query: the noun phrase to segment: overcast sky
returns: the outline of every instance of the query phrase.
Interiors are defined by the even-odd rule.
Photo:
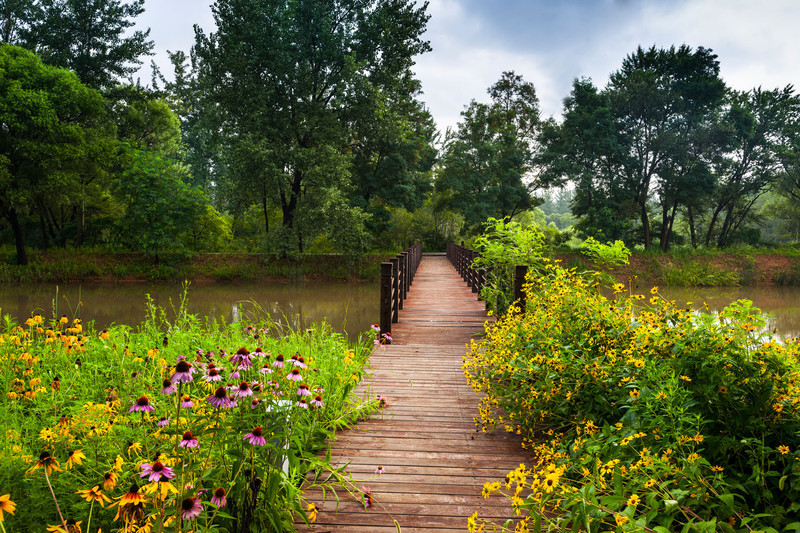
[[[458,123],[460,113],[471,100],[488,101],[486,89],[498,80],[503,71],[512,70],[534,84],[540,99],[543,116],[561,116],[562,99],[569,93],[574,77],[589,77],[599,86],[605,85],[609,74],[619,68],[623,59],[639,46],[669,47],[674,44],[710,48],[718,55],[722,75],[729,86],[743,90],[759,86],[770,89],[800,82],[800,2],[795,0],[574,0],[430,0],[428,11],[431,16],[426,36],[434,51],[417,58],[416,72],[422,83],[422,97],[442,130]],[[214,30],[209,0],[147,0],[145,13],[137,19],[137,27],[150,27],[156,50],[155,60],[166,73],[170,70],[165,50],[189,50],[194,41],[193,25],[198,24],[207,31]],[[149,69],[142,69],[142,82],[149,83]]]

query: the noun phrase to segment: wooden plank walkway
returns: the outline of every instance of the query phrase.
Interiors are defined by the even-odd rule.
[[[338,505],[334,499],[322,502],[320,493],[307,495],[321,510],[312,529],[316,532],[382,533],[396,531],[395,519],[405,533],[427,532],[444,533],[466,531],[468,517],[477,510],[482,518],[492,518],[501,523],[512,515],[508,500],[497,495],[484,499],[480,494],[485,482],[503,480],[508,472],[527,460],[518,440],[502,431],[492,434],[476,433],[474,419],[478,414],[478,398],[466,383],[461,366],[470,336],[481,331],[486,318],[484,306],[464,283],[444,256],[424,256],[392,334],[394,344],[375,350],[371,357],[372,372],[361,386],[365,393],[387,397],[387,406],[372,418],[339,435],[331,450],[332,458],[336,466],[347,464],[357,487],[369,486],[374,502],[369,509],[345,493]],[[298,531],[308,531],[308,526],[301,522],[296,525]],[[375,476],[377,466],[384,466],[385,473]]]

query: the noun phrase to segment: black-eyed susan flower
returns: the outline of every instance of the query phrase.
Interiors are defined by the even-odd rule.
[[[315,503],[311,502],[306,506],[306,510],[308,521],[309,523],[313,523],[317,520],[318,510]]]
[[[57,471],[61,471],[59,463],[50,453],[45,451],[40,454],[39,458],[36,462],[27,472],[30,473],[40,468],[44,468],[48,477],[53,470]]]
[[[0,497],[0,522],[4,521],[3,513],[6,512],[13,515],[14,513],[16,504],[10,499],[10,494],[6,494],[1,496]]]
[[[104,474],[103,482],[103,486],[104,490],[112,490],[116,487],[118,480],[118,476],[116,472],[112,470]]]
[[[78,450],[70,451],[66,463],[66,468],[69,469],[77,465],[81,465],[83,459],[86,459],[86,455],[79,449]]]
[[[76,493],[82,497],[88,502],[99,502],[102,508],[104,501],[109,503],[112,501],[101,491],[99,484],[88,490],[78,490]]]
[[[634,494],[627,500],[626,505],[635,507],[636,506],[640,503],[640,499],[638,495]]]
[[[50,532],[61,533],[82,533],[82,529],[81,527],[82,521],[76,521],[71,518],[66,520],[65,524],[61,525],[51,525],[47,526],[46,531]]]

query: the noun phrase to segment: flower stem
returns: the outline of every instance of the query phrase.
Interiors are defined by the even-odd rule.
[[[95,502],[93,499],[90,506],[89,518],[88,516],[87,525],[87,532],[91,531],[91,523],[93,510],[93,506]]]
[[[67,529],[66,523],[64,519],[62,514],[49,478],[48,472],[47,471],[47,467],[45,467],[44,472],[46,481],[50,490],[52,496],[60,519],[65,530]]]

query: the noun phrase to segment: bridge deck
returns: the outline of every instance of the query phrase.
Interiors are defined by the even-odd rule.
[[[339,435],[330,452],[336,466],[347,464],[357,487],[369,487],[374,501],[372,507],[365,509],[361,502],[345,493],[338,503],[330,497],[323,503],[321,493],[307,495],[321,509],[312,530],[318,532],[380,533],[396,531],[395,519],[404,533],[427,532],[446,533],[466,530],[468,517],[477,510],[482,518],[494,518],[501,523],[512,515],[508,500],[497,495],[484,500],[481,490],[485,482],[499,480],[527,459],[518,440],[502,431],[492,434],[476,433],[473,417],[478,417],[478,398],[466,383],[461,367],[466,345],[473,334],[482,332],[482,325],[486,318],[483,305],[460,278],[444,256],[424,256],[420,265],[397,324],[392,326],[393,345],[376,349],[371,358],[372,371],[362,386],[365,393],[387,397],[387,406],[370,419]],[[378,476],[373,472],[381,465],[386,472]],[[303,522],[296,525],[298,531],[308,531]]]

